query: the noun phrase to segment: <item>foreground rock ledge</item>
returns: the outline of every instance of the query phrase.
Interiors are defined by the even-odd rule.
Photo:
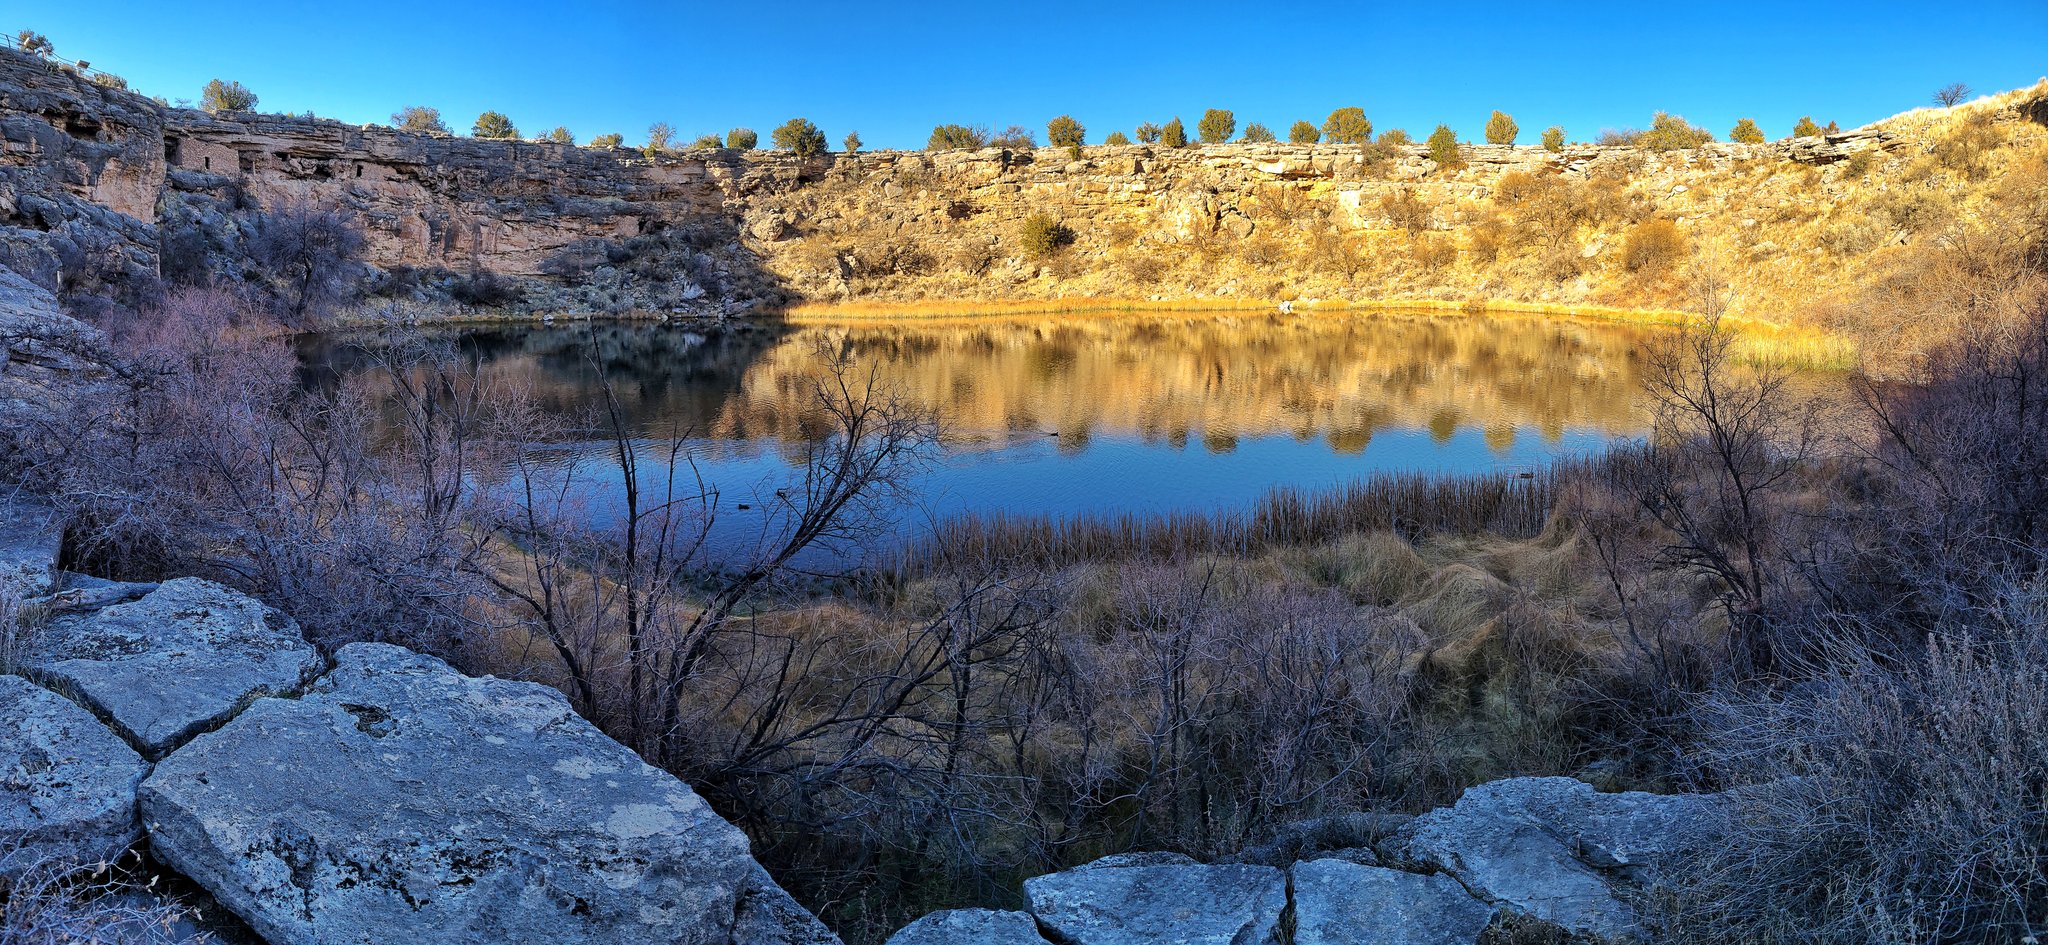
[[[139,755],[86,711],[58,695],[16,676],[0,676],[0,875],[11,875],[48,860],[68,860],[82,865],[110,860],[131,845],[140,835],[135,816],[136,790],[149,768]]]
[[[1055,940],[1080,945],[1130,945],[1164,942],[1186,945],[1263,945],[1280,942],[1280,921],[1288,896],[1284,874],[1274,867],[1238,864],[1203,865],[1169,854],[1170,859],[1144,856],[1113,856],[1075,869],[1026,880],[1025,889],[1033,915]]]
[[[438,660],[384,644],[354,644],[337,653],[337,666],[300,700],[261,699],[225,727],[200,737],[162,762],[141,789],[142,814],[156,855],[198,882],[274,945],[413,942],[574,945],[578,943],[723,943],[743,939],[817,943],[834,939],[759,872],[742,833],[716,816],[685,784],[651,766],[574,714],[559,693],[538,685],[463,676]]]
[[[59,618],[32,633],[23,662],[30,674],[77,697],[149,757],[157,757],[227,719],[256,696],[296,692],[320,671],[324,663],[291,619],[253,599],[212,582],[183,577],[170,581],[135,601],[105,608],[94,614]]]

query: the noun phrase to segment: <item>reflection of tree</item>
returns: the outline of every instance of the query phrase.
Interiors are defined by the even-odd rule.
[[[806,407],[822,370],[821,347],[877,369],[884,382],[944,416],[951,438],[1001,440],[1020,434],[1059,433],[1061,451],[1079,450],[1093,434],[1122,433],[1177,447],[1196,437],[1209,449],[1228,449],[1241,437],[1283,434],[1306,440],[1322,437],[1338,452],[1361,452],[1376,432],[1392,428],[1426,430],[1441,441],[1468,426],[1481,429],[1494,450],[1507,449],[1519,428],[1534,428],[1553,440],[1569,426],[1630,434],[1642,425],[1632,406],[1644,329],[1610,324],[1442,315],[1200,316],[1053,317],[794,326],[771,330],[701,332],[674,326],[635,324],[470,331],[460,341],[491,372],[526,385],[545,409],[573,414],[589,405],[599,369],[588,354],[592,340],[630,423],[652,434],[685,428],[727,439],[775,439],[784,453],[825,429]],[[346,358],[330,350],[318,364],[346,374]]]

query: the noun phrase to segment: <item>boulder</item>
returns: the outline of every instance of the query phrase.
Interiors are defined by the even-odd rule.
[[[1647,881],[1711,841],[1726,818],[1722,800],[1710,795],[1656,795],[1638,792],[1603,794],[1569,777],[1507,779],[1467,789],[1455,805],[1422,815],[1407,828],[1404,856],[1450,873],[1474,894],[1507,908],[1580,933],[1627,939],[1641,933],[1640,919],[1616,892],[1616,881]]]
[[[794,904],[766,893],[744,834],[718,817],[687,785],[652,767],[574,713],[562,695],[541,685],[462,675],[436,659],[385,644],[353,644],[338,651],[335,668],[298,699],[266,699],[165,759],[141,789],[142,811],[156,856],[201,884],[273,945],[380,942],[725,945],[741,927],[751,940],[832,941],[785,922]]]
[[[938,912],[920,918],[892,935],[886,945],[1047,945],[1029,913],[978,909],[959,909]]]
[[[34,498],[24,497],[0,497],[0,600],[19,600],[48,595],[55,587],[55,570],[61,547],[62,525],[54,511]]]
[[[1170,942],[1185,945],[1261,945],[1279,942],[1280,917],[1287,904],[1286,878],[1280,869],[1258,865],[1170,863],[1154,865],[1104,865],[1099,863],[1027,880],[1025,888],[1031,911],[1055,939],[1075,945],[1137,945],[1141,943]]]
[[[1321,859],[1296,864],[1291,869],[1295,914],[1294,945],[1472,945],[1489,924],[1497,908],[1473,897],[1458,882],[1442,874],[1423,875],[1358,864],[1339,859]]]
[[[110,606],[95,613],[56,618],[34,632],[27,641],[21,662],[30,676],[76,696],[147,757],[156,758],[226,720],[258,696],[296,692],[322,670],[323,661],[292,620],[246,595],[204,580],[185,578],[168,581],[133,602]]]
[[[143,758],[83,708],[18,676],[0,676],[0,834],[13,848],[0,855],[0,875],[13,875],[41,861],[66,860],[86,864],[108,861],[139,839],[135,792],[149,769]]]

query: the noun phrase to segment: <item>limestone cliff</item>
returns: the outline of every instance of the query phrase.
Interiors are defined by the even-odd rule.
[[[414,134],[312,118],[250,114],[215,116],[100,87],[33,57],[0,50],[0,262],[68,295],[123,297],[158,273],[176,282],[248,277],[243,245],[268,213],[295,202],[342,208],[361,221],[371,263],[388,273],[371,288],[382,299],[429,299],[469,273],[517,277],[525,309],[553,311],[728,309],[801,300],[1042,299],[1081,295],[1133,298],[1492,298],[1565,303],[1672,304],[1684,294],[1679,261],[1711,255],[1740,286],[1736,307],[1766,315],[1869,280],[1889,252],[1932,238],[1951,219],[2022,201],[2007,180],[2044,159],[2037,101],[2048,85],[1956,110],[1947,125],[1895,121],[1823,138],[1657,152],[1631,147],[1464,146],[1461,167],[1438,166],[1421,147],[1249,144],[1175,149],[1163,147],[844,153],[803,161],[788,153],[700,149],[644,157],[638,151]],[[1023,220],[1039,212],[1061,221],[1073,240],[1058,252],[1031,254],[1019,239]]]

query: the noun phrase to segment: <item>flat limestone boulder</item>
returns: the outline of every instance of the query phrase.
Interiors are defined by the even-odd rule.
[[[1408,858],[1435,866],[1453,875],[1475,894],[1507,908],[1582,933],[1618,939],[1636,937],[1642,932],[1640,918],[1617,894],[1615,882],[1648,880],[1712,840],[1726,817],[1721,802],[1712,795],[1658,795],[1636,792],[1603,794],[1572,778],[1509,778],[1468,789],[1454,806],[1433,811],[1411,823],[1404,850]]]
[[[1298,863],[1292,867],[1296,927],[1294,945],[1470,945],[1478,940],[1496,912],[1496,907],[1472,897],[1456,880],[1441,874],[1421,875],[1334,859],[1321,859]]]
[[[292,620],[246,595],[204,580],[185,578],[169,581],[138,599],[91,613],[54,619],[30,635],[22,662],[30,676],[76,696],[148,757],[157,757],[226,720],[256,697],[298,691],[323,669],[323,660]]]
[[[273,945],[369,945],[375,943],[726,945],[762,878],[741,832],[718,817],[687,785],[650,766],[575,714],[558,692],[535,684],[463,676],[439,660],[386,644],[353,644],[338,651],[335,668],[298,699],[261,699],[224,727],[201,736],[160,763],[140,792],[154,854],[205,888]],[[758,937],[791,902],[755,902],[749,926]]]
[[[1157,865],[1090,865],[1026,880],[1025,889],[1031,912],[1056,939],[1076,945],[1133,945],[1162,942],[1184,945],[1261,945],[1278,942],[1280,917],[1287,904],[1286,876],[1278,868],[1244,864],[1165,863]]]
[[[1032,916],[1028,913],[980,909],[959,909],[936,912],[916,920],[891,936],[886,945],[1046,945]]]
[[[0,676],[0,875],[14,875],[39,861],[55,859],[87,864],[109,860],[137,841],[141,834],[136,815],[136,791],[149,769],[140,755],[86,711],[55,693],[15,676]]]

